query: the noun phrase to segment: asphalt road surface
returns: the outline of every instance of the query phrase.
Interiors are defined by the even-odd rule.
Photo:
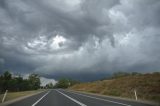
[[[76,92],[60,89],[54,89],[56,90],[52,90],[41,93],[24,99],[13,103],[8,105],[9,106],[152,106],[152,105],[141,103],[138,102],[125,100],[112,98],[108,97],[100,96],[89,94],[87,94]]]

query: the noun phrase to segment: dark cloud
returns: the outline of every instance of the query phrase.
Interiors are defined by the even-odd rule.
[[[28,74],[29,73],[36,72],[47,77],[59,78],[65,76],[80,79],[90,80],[100,78],[113,72],[118,71],[133,71],[146,72],[159,71],[160,57],[160,50],[159,46],[160,42],[160,17],[159,13],[160,11],[160,4],[159,0],[107,0],[73,0],[75,1],[67,0],[64,1],[60,0],[17,0],[13,1],[9,0],[1,0],[0,4],[0,68],[1,72],[8,69],[16,73]]]
[[[100,80],[104,78],[108,78],[112,75],[109,73],[107,73],[102,71],[96,72],[92,72],[92,73],[87,71],[85,72],[75,72],[69,73],[65,72],[61,73],[62,72],[56,72],[52,74],[43,74],[45,73],[39,75],[43,75],[45,77],[50,78],[54,78],[55,80],[59,80],[61,78],[69,78],[77,80],[84,82],[87,81],[91,81]]]

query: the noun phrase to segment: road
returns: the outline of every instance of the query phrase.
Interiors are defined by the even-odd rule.
[[[67,90],[60,89],[56,89],[54,90],[46,91],[41,93],[24,99],[13,103],[8,105],[9,106],[152,106],[152,105],[140,103],[133,101],[124,100],[120,99],[116,99],[114,98],[101,96],[89,94],[87,94],[76,92],[71,91]]]

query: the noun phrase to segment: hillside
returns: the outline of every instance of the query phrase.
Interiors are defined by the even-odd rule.
[[[145,74],[141,75],[129,76],[121,77],[108,80],[105,80],[92,82],[77,84],[69,88],[70,89],[75,90],[88,92],[101,94],[106,95],[118,96],[123,97],[131,98],[135,98],[134,95],[134,90],[136,89],[138,97],[138,99],[145,100],[147,100],[159,102],[160,100],[160,73],[153,73],[151,74]]]

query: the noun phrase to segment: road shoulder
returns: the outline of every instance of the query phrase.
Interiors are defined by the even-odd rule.
[[[37,92],[36,92],[32,94],[29,94],[25,96],[20,97],[7,101],[3,103],[0,103],[0,106],[5,106],[13,103],[27,98],[32,96],[37,95],[41,93],[47,91],[45,90]]]
[[[159,106],[160,104],[158,103],[153,102],[149,101],[137,100],[132,99],[128,98],[118,97],[105,95],[97,94],[83,91],[79,91],[71,90],[69,88],[68,92],[69,91],[85,94],[92,95],[101,97],[105,97],[109,98],[122,100],[134,102],[141,103],[148,104],[156,106]]]

